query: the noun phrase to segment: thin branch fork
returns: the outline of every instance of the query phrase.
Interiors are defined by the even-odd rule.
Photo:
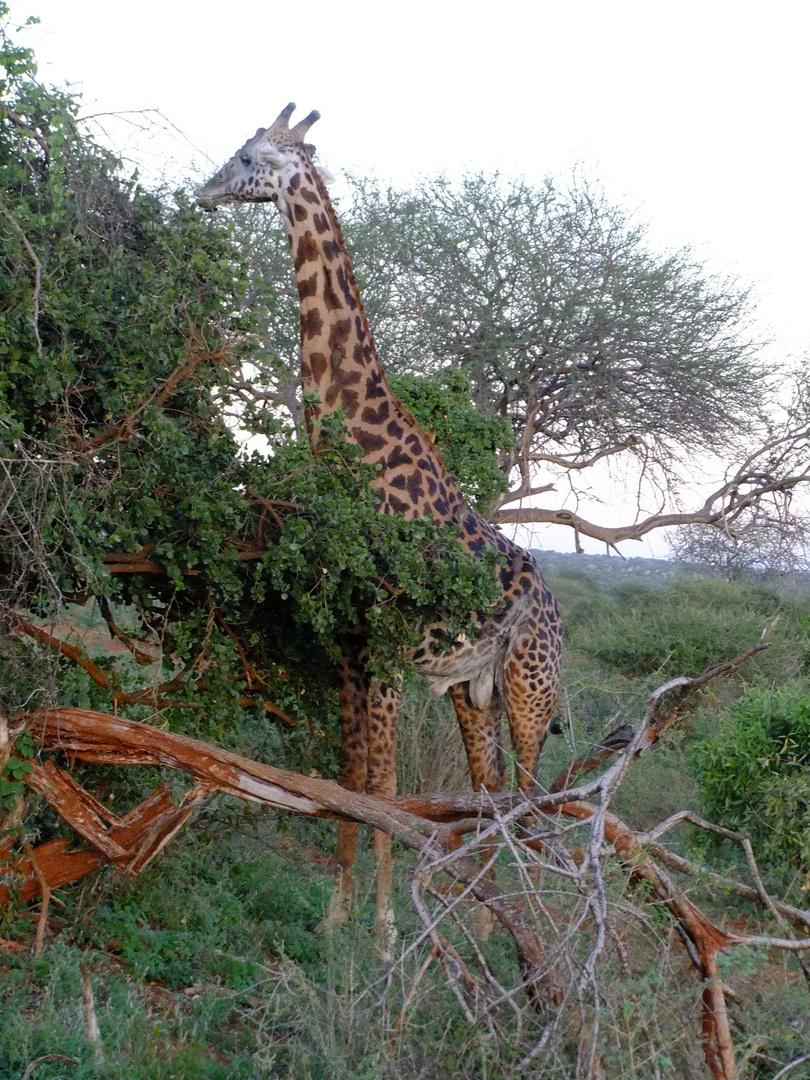
[[[606,457],[612,456],[632,447],[638,446],[641,440],[635,436],[630,436],[615,444],[598,450],[588,458],[540,453],[531,454],[529,460],[534,463],[549,463],[574,471],[587,469]]]
[[[73,442],[73,449],[82,452],[95,450],[115,439],[128,440],[145,411],[150,408],[160,409],[173,394],[181,382],[190,377],[202,362],[224,362],[227,356],[226,351],[221,349],[214,353],[189,347],[186,357],[167,378],[136,410],[99,434],[88,438],[74,437]]]
[[[13,612],[7,620],[12,628],[28,635],[55,649],[87,671],[96,684],[112,691],[113,685],[108,674],[91,660],[80,648],[58,638]],[[192,709],[200,706],[186,701],[171,700],[165,696],[187,689],[191,684],[203,688],[203,683],[188,682],[185,669],[171,680],[136,691],[128,692],[117,690],[112,697],[113,705],[132,704],[144,704],[159,708],[175,708]],[[140,663],[154,664],[156,658],[137,649],[134,644],[113,622],[108,601],[102,595],[99,599],[100,608],[112,635],[124,643]],[[242,660],[248,689],[254,689],[265,682],[248,660],[241,641],[221,616],[217,612],[216,619],[237,646]],[[238,699],[239,704],[245,706],[262,707],[268,714],[276,716],[290,727],[296,727],[298,722],[266,698],[244,697]]]
[[[102,594],[97,597],[100,612],[106,623],[111,636],[121,642],[132,654],[140,665],[152,665],[158,657],[139,649],[131,639],[118,627],[113,618],[109,602],[106,596]]]

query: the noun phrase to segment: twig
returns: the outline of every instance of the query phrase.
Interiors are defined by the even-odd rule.
[[[407,1011],[416,994],[418,987],[425,975],[433,960],[439,956],[439,949],[435,946],[429,953],[412,982],[404,1001],[399,1015],[393,1026],[393,1031],[398,1034],[403,1027]]]
[[[94,1047],[94,1062],[96,1069],[100,1068],[103,1062],[103,1050],[98,1022],[95,1007],[93,989],[87,969],[84,964],[79,964],[82,983],[82,995],[87,1037]]]
[[[11,741],[9,736],[8,723],[7,719],[0,708],[0,774],[1,776],[11,754]]]
[[[761,903],[761,897],[755,888],[703,868],[699,870],[686,859],[657,844],[652,844],[649,851],[656,860],[673,869],[688,876],[702,875],[709,881],[743,898]],[[771,899],[774,906],[796,926],[810,932],[810,912],[796,908],[781,901]]]
[[[519,1073],[526,1069],[531,1063],[545,1048],[557,1024],[549,1024],[543,1031],[540,1038],[535,1044],[529,1052],[515,1067],[515,1072]]]
[[[777,1073],[773,1076],[772,1080],[778,1080],[798,1065],[810,1061],[810,1053],[801,1056],[788,1063]]]
[[[456,999],[466,1020],[471,1026],[475,1026],[475,1017],[471,1011],[459,985],[459,973],[463,976],[464,972],[455,957],[456,968],[449,961],[449,955],[442,942],[437,927],[439,921],[432,916],[423,899],[421,893],[423,882],[430,879],[431,871],[427,869],[414,874],[411,885],[411,894],[412,902],[423,923],[427,932],[434,944],[434,951],[441,960],[447,975],[447,983]]]
[[[50,154],[48,144],[41,132],[33,125],[26,122],[13,110],[7,104],[3,104],[3,108],[8,118],[12,123],[28,132],[40,146],[43,152],[47,164],[50,160]]]
[[[75,1067],[79,1065],[79,1060],[59,1054],[48,1054],[40,1057],[29,1063],[25,1071],[22,1075],[21,1080],[29,1080],[33,1073],[41,1064],[52,1061],[58,1061]]]
[[[102,594],[97,597],[99,609],[107,625],[112,637],[122,642],[133,655],[139,664],[148,665],[155,663],[156,657],[138,649],[132,640],[115,624],[107,597]]]
[[[37,926],[33,955],[38,956],[42,951],[47,923],[48,913],[52,892],[50,887],[40,867],[31,844],[27,839],[22,846],[33,869],[40,887],[41,897],[41,906]]]

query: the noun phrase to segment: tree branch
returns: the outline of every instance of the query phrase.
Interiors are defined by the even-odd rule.
[[[83,452],[97,449],[115,439],[128,440],[144,412],[149,408],[160,409],[176,390],[179,384],[192,375],[200,363],[214,361],[223,362],[227,356],[223,348],[214,354],[196,349],[192,352],[189,347],[186,359],[178,365],[165,381],[133,412],[99,434],[89,438],[73,437],[73,449]]]

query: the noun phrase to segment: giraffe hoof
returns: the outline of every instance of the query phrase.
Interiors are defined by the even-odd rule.
[[[324,915],[313,931],[318,934],[326,934],[343,925],[348,921],[351,909],[351,896],[344,893],[337,887],[333,892]]]
[[[484,904],[479,904],[473,916],[473,925],[475,933],[481,943],[486,944],[495,926],[496,919],[489,907]]]

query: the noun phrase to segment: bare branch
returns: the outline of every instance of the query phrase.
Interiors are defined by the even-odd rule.
[[[0,211],[12,225],[19,234],[25,248],[34,266],[34,274],[33,309],[31,319],[33,331],[37,345],[36,352],[38,357],[42,359],[42,343],[39,331],[39,305],[41,288],[42,268],[40,261],[30,241],[22,228],[0,198]],[[8,107],[4,106],[7,114],[29,130],[34,131],[17,118]],[[45,147],[47,152],[47,144],[42,140],[38,138]]]
[[[640,440],[633,436],[629,436],[628,438],[620,442],[602,449],[586,458],[582,458],[581,455],[567,456],[544,453],[531,453],[529,460],[533,463],[547,463],[556,465],[569,470],[583,470],[589,468],[604,458],[618,454],[625,450],[638,445]]]
[[[807,463],[810,443],[810,430],[801,425],[765,442],[749,455],[721,485],[708,496],[700,509],[690,512],[656,513],[626,526],[603,526],[589,521],[571,510],[524,506],[514,509],[499,508],[490,517],[495,524],[519,524],[540,523],[564,525],[581,534],[611,545],[628,540],[638,540],[657,529],[699,524],[727,531],[744,511],[762,505],[768,496],[789,493],[804,484],[810,483],[810,467]],[[519,490],[505,499],[504,503],[524,496]]]

